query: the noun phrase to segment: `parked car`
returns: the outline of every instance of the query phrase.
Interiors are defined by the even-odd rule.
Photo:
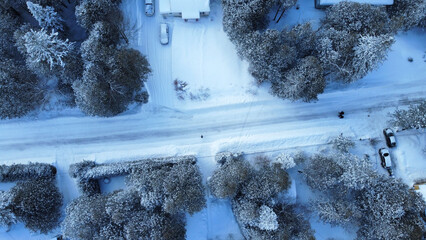
[[[385,137],[386,141],[388,147],[395,147],[396,145],[396,139],[394,133],[390,128],[387,128],[383,130],[383,133]]]
[[[381,163],[382,167],[386,169],[392,177],[392,164],[390,154],[388,149],[386,148],[380,148],[379,150],[379,154],[381,159]]]
[[[164,45],[168,44],[169,40],[169,29],[167,23],[161,23],[160,26],[160,43]]]
[[[154,4],[155,0],[145,0],[145,12],[146,16],[153,16],[155,12],[155,8]]]

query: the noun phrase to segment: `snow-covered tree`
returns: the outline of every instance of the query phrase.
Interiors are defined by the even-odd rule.
[[[27,69],[24,63],[18,61],[0,57],[0,118],[11,118],[20,117],[39,106],[43,97],[43,93],[39,87],[39,79]]]
[[[294,158],[292,155],[285,153],[281,153],[276,157],[274,162],[275,162],[281,165],[281,168],[286,169],[284,170],[289,169],[295,167],[296,165]]]
[[[426,205],[420,194],[409,190],[409,187],[399,179],[390,178],[382,176],[379,176],[358,196],[359,206],[363,206],[363,213],[360,222],[364,223],[358,231],[358,236],[363,239],[369,239],[373,237],[377,239],[421,239],[426,229],[418,213],[424,210]]]
[[[280,164],[274,164],[271,166],[266,166],[258,170],[251,178],[244,182],[241,191],[245,198],[252,200],[252,201],[263,202],[272,197],[276,196],[277,194],[286,190],[290,187],[291,182],[287,172],[281,168]]]
[[[56,13],[53,7],[48,6],[44,7],[38,4],[28,1],[26,3],[29,10],[33,16],[37,21],[39,23],[40,27],[46,29],[46,30],[51,29],[53,29],[57,31],[62,31],[63,29],[62,23],[63,21],[61,17]]]
[[[357,78],[361,78],[367,75],[369,72],[378,67],[379,64],[386,60],[387,54],[391,46],[394,42],[393,36],[387,34],[385,35],[374,36],[370,35],[361,36],[358,40],[358,44],[354,48],[354,52],[353,67],[356,71]]]
[[[282,73],[295,61],[297,53],[295,47],[289,45],[285,45],[281,40],[280,32],[276,30],[269,30],[269,29],[263,32],[257,31],[246,34],[243,43],[242,41],[243,46],[239,52],[245,58],[250,62],[249,70],[259,83],[267,81],[277,81],[283,77]]]
[[[425,128],[426,128],[426,100],[422,99],[419,103],[414,104],[410,104],[408,110],[398,109],[397,109],[392,113],[390,115],[391,119],[388,121],[394,126],[402,129]]]
[[[44,64],[48,65],[52,69],[56,65],[62,66],[63,68],[65,64],[63,60],[73,48],[73,44],[66,40],[62,40],[58,37],[58,33],[53,31],[50,33],[43,29],[37,31],[31,30],[23,36],[24,52],[27,58],[27,64],[32,68],[37,68],[40,64]]]
[[[361,159],[349,154],[336,154],[328,156],[314,156],[304,171],[308,185],[322,197],[312,204],[318,213],[321,219],[331,224],[354,224],[360,226],[357,235],[359,239],[421,239],[421,233],[425,230],[418,213],[425,208],[425,203],[419,194],[413,192],[400,180],[376,173],[367,159]]]
[[[17,222],[16,216],[14,214],[11,207],[13,195],[9,192],[4,191],[0,191],[0,229],[8,231],[11,225]]]
[[[348,31],[348,32],[366,35],[377,35],[389,33],[389,20],[387,15],[383,8],[376,6],[347,1],[342,1],[328,8],[326,16],[323,23],[324,24],[323,28],[333,28],[339,31]]]
[[[389,20],[386,13],[382,8],[365,4],[344,1],[331,7],[328,11],[323,25],[319,30],[317,47],[318,55],[326,74],[333,80],[341,80],[345,82],[351,82],[359,79],[363,77],[385,60],[387,52],[393,42],[393,38],[389,34],[391,31]]]
[[[272,92],[279,97],[295,101],[301,99],[307,102],[314,100],[317,100],[317,95],[323,92],[326,84],[323,75],[323,70],[318,59],[312,56],[307,56],[309,57],[304,58],[298,63],[296,67],[285,73],[283,79],[277,79],[272,85]]]
[[[138,51],[131,49],[117,49],[116,40],[109,37],[102,37],[109,32],[109,27],[102,23],[96,23],[93,28],[88,39],[82,43],[81,50],[83,59],[85,63],[83,76],[72,84],[76,97],[76,103],[87,115],[110,116],[116,115],[126,110],[129,103],[134,101],[137,94],[141,92],[150,71],[149,64],[146,58]]]
[[[305,57],[314,55],[316,47],[316,43],[317,39],[316,31],[313,30],[310,22],[302,24],[295,25],[290,31],[282,31],[281,36],[285,45],[294,46],[297,51],[297,55],[299,59],[305,58]]]
[[[148,209],[154,209],[161,206],[165,212],[173,214],[181,212],[186,212],[193,214],[201,210],[205,205],[204,192],[204,188],[202,184],[201,175],[196,165],[188,162],[179,162],[170,166],[156,166],[145,168],[137,169],[129,176],[128,181],[131,186],[137,190],[141,199],[140,201],[143,206]]]
[[[122,20],[122,14],[120,9],[118,5],[118,1],[112,0],[82,0],[78,6],[77,6],[75,11],[78,23],[83,27],[87,29],[87,30],[91,30],[95,23],[99,22],[103,22],[116,27],[117,29],[119,24]]]
[[[393,29],[397,31],[398,29],[407,30],[418,25],[421,20],[425,18],[426,14],[426,1],[422,0],[395,0],[393,5],[385,7],[389,15]]]
[[[334,149],[335,149],[343,153],[347,153],[349,150],[350,149],[354,147],[355,145],[354,141],[353,141],[348,137],[343,136],[343,134],[340,134],[340,135],[330,140],[332,141],[328,142],[331,143]]]
[[[11,189],[13,212],[16,216],[18,220],[24,222],[26,227],[32,231],[37,232],[46,233],[59,225],[59,220],[61,215],[62,195],[52,179],[37,179],[39,180],[34,180],[22,182],[18,182],[16,186]]]
[[[260,229],[265,230],[276,230],[278,227],[277,215],[276,214],[271,208],[265,205],[260,206],[259,221],[258,225]]]
[[[224,164],[218,168],[210,178],[208,184],[213,195],[220,198],[234,197],[241,188],[241,184],[248,180],[252,175],[252,168],[247,162],[242,159],[238,158],[227,159]]]

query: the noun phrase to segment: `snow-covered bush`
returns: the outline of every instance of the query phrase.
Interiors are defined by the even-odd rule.
[[[63,28],[62,24],[63,20],[61,18],[55,11],[53,7],[48,6],[44,7],[36,3],[35,3],[28,1],[26,3],[29,10],[33,16],[37,21],[38,22],[40,27],[46,29],[53,29],[57,31],[59,31],[63,30]]]
[[[80,193],[88,196],[96,194],[100,194],[101,192],[99,181],[96,179],[77,179],[77,183]]]
[[[32,231],[37,232],[46,233],[59,225],[59,220],[61,215],[62,195],[52,179],[39,179],[37,180],[33,180],[22,182],[18,182],[17,185],[10,190],[12,196],[12,211],[19,221],[24,222],[25,226]]]
[[[95,167],[96,165],[97,164],[93,161],[84,160],[84,161],[77,163],[71,164],[68,171],[70,176],[74,178],[83,178],[83,177],[88,170]]]
[[[391,119],[389,120],[390,124],[401,129],[426,128],[426,100],[422,99],[419,103],[414,104],[410,104],[409,108],[407,110],[397,109],[392,113],[390,115]]]
[[[99,239],[100,229],[104,226],[106,226],[109,220],[105,208],[107,197],[102,195],[97,194],[92,196],[83,196],[73,200],[66,208],[66,216],[64,220],[61,225],[64,238],[68,238],[74,240],[86,240]]]
[[[4,165],[0,165],[0,182],[7,182],[20,181],[36,179],[41,178],[54,178],[56,174],[56,168],[50,164],[40,163],[31,163],[27,164],[20,164]]]
[[[332,144],[332,147],[337,150],[343,153],[345,153],[349,152],[349,149],[353,148],[355,145],[355,143],[348,137],[343,136],[343,134],[340,134],[340,135],[332,139],[329,143]]]

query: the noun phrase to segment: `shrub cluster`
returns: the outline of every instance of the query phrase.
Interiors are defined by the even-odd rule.
[[[96,165],[94,162],[87,161],[72,165],[70,169],[70,175],[78,180],[80,188],[84,194],[79,198],[73,201],[67,208],[65,220],[62,225],[64,236],[70,239],[156,239],[160,240],[173,239],[184,239],[186,234],[184,213],[194,214],[205,207],[204,188],[202,184],[201,174],[193,156],[186,157],[165,159],[155,159],[140,161]],[[98,179],[120,175],[127,175],[126,180],[127,189],[104,195],[100,194]]]

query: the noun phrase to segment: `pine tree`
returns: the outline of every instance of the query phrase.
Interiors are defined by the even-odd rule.
[[[276,230],[278,227],[277,215],[275,213],[271,208],[265,205],[262,205],[260,208],[259,219],[259,223],[258,225],[260,229],[265,230]]]
[[[329,143],[331,143],[334,149],[335,149],[343,153],[347,153],[349,150],[355,146],[355,143],[348,137],[343,136],[343,134],[340,134],[340,135],[332,139]]]
[[[408,110],[398,109],[397,109],[392,113],[390,114],[391,118],[389,121],[393,126],[403,129],[424,128],[426,128],[426,100],[422,99],[419,103],[415,104],[410,104]]]
[[[17,219],[25,223],[25,226],[32,231],[37,232],[46,233],[59,225],[59,220],[61,215],[62,195],[52,179],[37,179],[39,180],[34,180],[22,182],[18,182],[16,186],[11,189],[11,194],[13,195],[12,202],[12,212],[16,215]]]
[[[39,106],[43,98],[43,93],[39,86],[39,79],[27,69],[25,65],[15,60],[0,58],[0,87],[0,111],[0,118],[11,118],[20,117]]]
[[[367,75],[369,72],[378,67],[378,65],[384,61],[387,57],[387,53],[394,42],[393,36],[389,35],[382,35],[376,36],[367,35],[361,36],[358,40],[358,44],[354,48],[354,52],[353,67],[356,71],[356,78],[361,78]]]
[[[273,82],[272,87],[272,91],[276,96],[294,101],[301,99],[304,101],[309,102],[317,99],[318,94],[323,92],[326,84],[323,75],[323,70],[318,59],[312,56],[308,56],[300,61],[297,66],[284,74],[284,78],[277,81]]]
[[[11,225],[17,222],[16,216],[13,213],[11,208],[13,195],[9,192],[4,191],[0,191],[0,228],[4,228],[8,231]]]
[[[43,7],[39,4],[28,1],[26,2],[27,6],[29,10],[33,16],[37,21],[38,22],[40,27],[46,29],[46,30],[51,29],[53,29],[57,31],[62,31],[63,29],[62,23],[63,21],[58,15],[55,11],[54,8],[49,6]]]
[[[27,58],[27,62],[29,66],[33,66],[31,67],[36,69],[39,64],[44,64],[48,65],[52,69],[56,65],[62,66],[63,68],[65,64],[63,60],[73,48],[73,44],[68,42],[68,40],[64,41],[58,38],[58,33],[53,31],[50,33],[43,29],[37,31],[31,30],[23,36],[24,52]]]
[[[402,30],[407,30],[413,27],[418,25],[421,20],[425,18],[426,14],[426,1],[422,0],[395,0],[392,5],[386,7],[386,11],[387,11],[391,21],[392,26],[395,31]]]

